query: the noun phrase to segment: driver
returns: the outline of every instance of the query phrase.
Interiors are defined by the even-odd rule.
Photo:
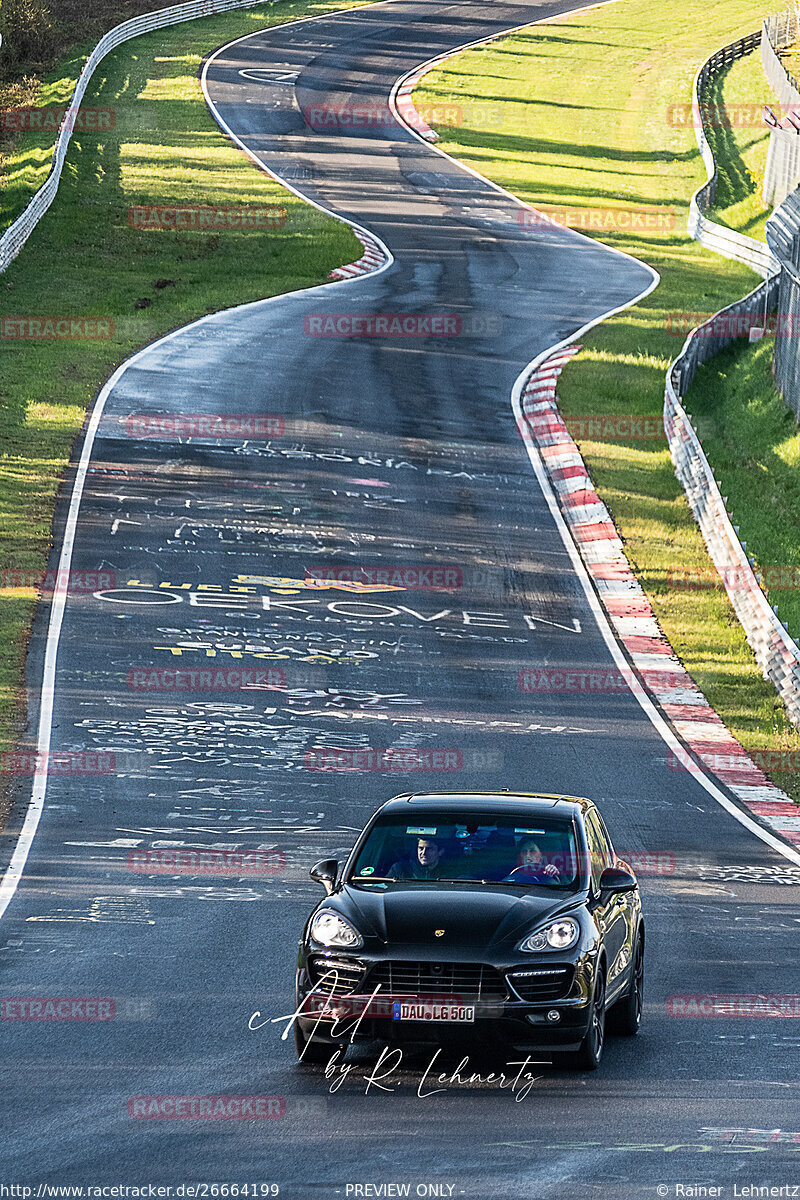
[[[410,858],[399,860],[390,867],[388,874],[399,879],[407,878],[420,880],[435,879],[442,877],[443,869],[444,846],[442,841],[429,837],[420,837],[417,842],[415,853]]]
[[[534,883],[539,882],[549,882],[559,874],[557,866],[551,862],[546,862],[538,843],[532,838],[528,838],[519,843],[517,865],[509,874],[507,878]]]

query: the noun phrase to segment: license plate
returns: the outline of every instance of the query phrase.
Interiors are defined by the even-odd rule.
[[[396,1001],[393,1006],[393,1019],[430,1022],[461,1023],[474,1023],[475,1017],[475,1006],[434,1002],[404,1002]]]

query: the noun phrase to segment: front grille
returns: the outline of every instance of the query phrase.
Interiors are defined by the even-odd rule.
[[[423,962],[390,960],[376,964],[372,967],[363,986],[364,990],[371,994],[379,984],[382,993],[393,995],[436,996],[455,996],[471,1000],[502,1001],[507,997],[507,989],[501,975],[492,967],[480,964]]]
[[[514,990],[523,1001],[547,1001],[565,998],[569,994],[574,976],[574,968],[568,964],[548,967],[538,967],[522,968],[508,973],[508,979]]]
[[[312,958],[309,963],[309,974],[312,985],[320,985],[316,989],[316,994],[339,996],[357,992],[364,973],[364,964],[357,960]]]

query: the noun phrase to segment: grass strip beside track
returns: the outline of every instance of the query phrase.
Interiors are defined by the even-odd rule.
[[[762,582],[772,604],[795,637],[800,636],[800,439],[795,419],[775,388],[771,368],[774,340],[770,337],[755,345],[740,342],[702,367],[686,399],[706,451],[740,534],[763,577]],[[763,240],[765,222],[771,210],[760,198],[769,135],[766,126],[759,127],[761,104],[780,110],[764,78],[759,56],[755,53],[738,61],[718,77],[717,86],[706,94],[712,115],[721,118],[710,137],[720,170],[714,219]],[[723,109],[731,115],[730,128],[724,120]]]
[[[583,338],[584,350],[565,370],[560,385],[561,408],[567,419],[632,416],[662,420],[665,373],[691,326],[750,291],[759,280],[750,270],[700,247],[685,234],[689,197],[706,177],[691,128],[692,82],[697,69],[716,49],[760,26],[764,11],[751,0],[726,0],[710,8],[700,0],[657,10],[645,0],[624,0],[573,14],[458,55],[427,75],[415,92],[416,105],[441,134],[440,147],[541,210],[653,265],[663,277],[660,286],[639,305],[612,318]],[[675,651],[731,730],[747,748],[800,751],[800,739],[772,685],[763,679],[725,593],[708,585],[710,560],[674,472],[665,440],[599,440],[576,435],[599,494],[611,510],[633,566]],[[757,201],[743,194],[744,169],[733,156],[754,155],[744,166],[755,172],[759,147],[747,144],[747,129],[716,141],[728,156],[717,214],[752,233],[758,228]],[[717,86],[725,100],[749,91],[755,59],[738,74],[738,64]],[[792,796],[800,799],[800,771],[769,773]]]
[[[763,106],[767,103],[776,113],[781,111],[765,77],[759,51],[755,50],[713,77],[703,95],[703,108],[707,110],[706,124],[709,142],[718,166],[718,180],[715,204],[708,214],[713,220],[754,238],[765,241],[765,223],[773,208],[764,203],[761,194],[769,140],[769,128],[763,120]]]
[[[94,317],[114,325],[111,339],[77,340],[0,340],[0,570],[44,571],[51,543],[51,527],[57,490],[90,401],[114,368],[140,346],[206,313],[323,282],[332,268],[358,258],[363,249],[349,228],[305,204],[261,172],[223,136],[207,111],[197,77],[202,57],[222,43],[263,27],[352,5],[288,0],[280,4],[187,23],[142,37],[119,48],[97,72],[83,105],[114,110],[114,130],[74,135],[57,198],[17,259],[0,278],[0,317]],[[0,610],[0,749],[10,747],[20,726],[24,660],[37,589],[3,586]],[[280,227],[208,232],[131,228],[130,206],[172,206],[178,204],[286,211]],[[44,86],[44,98],[65,99],[81,63],[81,54],[71,53]],[[14,151],[22,176],[39,153],[21,137]],[[11,208],[17,208],[21,192],[10,197]],[[280,347],[264,346],[265,357]]]
[[[701,367],[686,400],[704,447],[727,501],[727,507],[763,579],[770,600],[796,640],[800,637],[800,436],[795,419],[776,390],[771,371],[774,341],[770,336],[756,345],[736,344]]]

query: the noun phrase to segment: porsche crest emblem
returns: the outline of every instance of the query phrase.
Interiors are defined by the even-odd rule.
[[[438,929],[436,930],[435,931],[435,935],[438,939],[438,937],[442,937],[444,935],[445,931],[444,929]]]

